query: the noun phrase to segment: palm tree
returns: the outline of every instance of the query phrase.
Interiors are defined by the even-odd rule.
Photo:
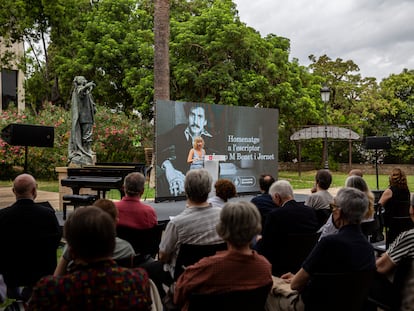
[[[170,76],[169,67],[169,38],[170,34],[169,27],[169,0],[155,0],[154,15],[154,39],[155,43],[154,60],[154,101],[159,100],[170,100],[169,74]]]

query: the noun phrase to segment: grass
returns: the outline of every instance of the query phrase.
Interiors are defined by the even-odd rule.
[[[302,172],[300,178],[297,172],[291,172],[283,171],[279,173],[279,179],[284,179],[289,181],[292,185],[294,189],[303,189],[312,188],[314,184],[315,179],[316,171]],[[346,173],[334,172],[332,175],[333,179],[331,187],[341,187],[345,185],[345,181],[348,176]],[[368,185],[371,190],[376,190],[377,186],[376,175],[364,175],[364,178]],[[378,175],[378,187],[381,191],[388,187],[388,175]],[[409,189],[414,189],[414,176],[407,176],[407,178]]]
[[[278,177],[289,181],[292,185],[294,189],[308,189],[313,188],[316,171],[302,172],[300,177],[297,172],[280,171]],[[60,191],[58,181],[50,181],[38,180],[38,190],[56,192]],[[334,172],[333,175],[333,181],[331,187],[341,187],[343,186],[348,175],[346,173]],[[377,189],[376,175],[364,175],[364,178],[372,191]],[[384,191],[388,186],[388,175],[379,175],[378,178],[379,189]],[[145,191],[142,197],[145,198],[155,198],[155,189],[148,187],[148,182],[145,185]],[[118,190],[112,190],[107,193],[107,198],[116,200],[120,199],[120,194]],[[414,176],[407,176],[409,189],[414,190]],[[0,186],[10,186],[13,181],[0,181]]]

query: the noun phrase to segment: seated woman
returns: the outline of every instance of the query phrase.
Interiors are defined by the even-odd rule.
[[[302,296],[305,306],[307,297],[306,293],[311,291],[311,285],[312,275],[316,273],[339,273],[375,270],[375,259],[373,247],[371,245],[363,235],[360,228],[360,224],[367,212],[369,203],[367,196],[361,191],[354,188],[347,187],[340,189],[335,199],[335,205],[332,212],[333,216],[333,221],[340,230],[337,234],[330,235],[322,239],[315,247],[303,264],[301,269],[294,275],[290,273],[282,275],[282,279],[289,281],[292,289],[302,291]]]
[[[129,269],[118,266],[111,258],[115,245],[116,231],[113,220],[109,214],[97,207],[77,208],[70,216],[64,225],[64,235],[67,241],[72,257],[78,264],[76,271],[62,276],[47,276],[41,279],[35,287],[27,310],[138,310],[147,311],[151,310],[150,284],[147,273],[141,268]]]
[[[194,265],[187,267],[183,274],[179,278],[176,284],[174,295],[174,302],[180,306],[184,306],[183,310],[187,310],[189,296],[193,293],[201,293],[205,294],[220,293],[241,290],[249,290],[272,284],[271,269],[270,263],[263,257],[250,248],[250,244],[253,238],[261,232],[261,222],[260,215],[255,206],[249,202],[239,201],[241,202],[230,202],[225,204],[220,215],[220,221],[217,227],[218,234],[227,242],[228,250],[220,252],[213,256],[204,258]]]
[[[355,175],[351,175],[346,179],[345,183],[345,187],[350,187],[358,189],[365,193],[367,195],[369,202],[368,210],[361,222],[363,223],[370,222],[374,221],[374,196],[364,179],[362,177]],[[334,225],[332,214],[328,219],[325,225],[320,228],[321,235],[319,240],[328,235],[338,233],[338,228]]]
[[[65,245],[62,255],[55,270],[54,275],[56,276],[65,274],[69,272],[75,268],[76,264],[72,258],[67,245]],[[115,244],[115,248],[112,257],[114,260],[127,258],[135,255],[135,251],[129,242],[120,238],[116,237]],[[118,210],[112,200],[105,199],[100,199],[96,201],[92,205],[98,207],[109,214],[113,220],[115,227],[118,221]]]
[[[233,182],[227,179],[221,179],[217,180],[214,186],[216,195],[208,199],[207,202],[212,204],[212,206],[221,207],[230,199],[236,196],[236,188]]]

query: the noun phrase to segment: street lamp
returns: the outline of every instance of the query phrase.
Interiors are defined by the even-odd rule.
[[[329,170],[328,153],[328,143],[327,145],[328,137],[327,116],[327,103],[329,102],[330,94],[330,88],[325,85],[321,88],[320,92],[322,100],[324,103],[324,153],[324,168]]]

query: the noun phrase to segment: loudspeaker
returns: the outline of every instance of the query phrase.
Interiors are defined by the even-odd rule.
[[[390,149],[391,147],[391,141],[390,137],[383,136],[385,137],[377,136],[373,136],[369,137],[366,137],[365,140],[365,149]]]
[[[54,127],[50,126],[45,126],[25,124],[17,124],[13,123],[3,128],[1,134],[1,138],[9,144],[19,146],[26,146],[49,147],[53,147],[54,139]]]

